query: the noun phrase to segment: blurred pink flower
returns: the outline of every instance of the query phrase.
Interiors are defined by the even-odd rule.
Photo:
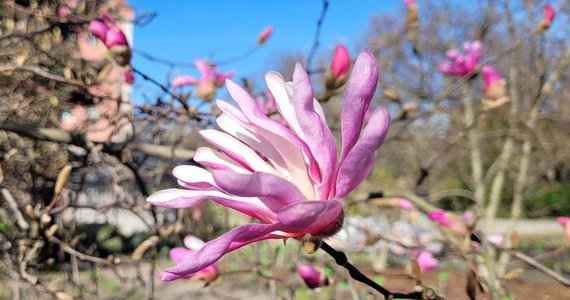
[[[539,32],[543,32],[549,29],[556,15],[556,12],[553,6],[552,6],[548,3],[544,4],[543,17],[539,24],[538,29]]]
[[[487,241],[492,244],[499,246],[503,246],[505,242],[505,238],[503,235],[497,234],[492,234],[494,235],[490,235],[487,237]]]
[[[414,205],[411,201],[407,199],[401,198],[399,201],[399,208],[406,211],[411,211],[415,210],[415,206]]]
[[[314,267],[312,265],[304,264],[305,265],[301,265],[297,268],[297,272],[299,275],[310,289],[314,289],[318,287],[322,286],[321,273],[320,271],[319,271]]]
[[[172,172],[184,189],[169,189],[157,192],[149,197],[148,201],[157,206],[175,208],[192,207],[208,199],[257,219],[262,222],[242,225],[209,242],[201,249],[179,264],[165,271],[169,274],[162,280],[172,280],[200,270],[220,259],[224,254],[256,241],[271,239],[293,238],[318,243],[320,239],[334,234],[341,228],[344,215],[341,200],[367,177],[374,165],[375,152],[384,142],[390,122],[389,114],[385,108],[379,108],[373,113],[367,126],[362,129],[363,118],[376,89],[378,74],[377,61],[368,49],[359,55],[344,94],[341,123],[342,149],[338,159],[334,137],[327,125],[322,108],[316,99],[307,73],[300,64],[296,64],[292,83],[284,81],[279,73],[271,72],[266,74],[267,84],[276,101],[279,113],[288,122],[289,128],[263,114],[255,101],[246,91],[231,80],[226,80],[227,89],[239,107],[218,99],[217,104],[223,113],[217,119],[218,126],[228,133],[212,129],[201,130],[201,135],[221,150],[202,147],[197,149],[193,160],[212,169],[211,172],[196,166],[178,166]]]
[[[201,249],[205,244],[202,240],[194,236],[189,235],[184,238],[184,243],[185,247],[175,247],[169,250],[169,255],[170,259],[177,265],[193,255],[197,251]],[[166,281],[182,278],[188,278],[201,279],[207,282],[211,282],[218,277],[218,267],[216,263],[214,263],[198,271],[193,273],[186,274],[183,276],[176,276],[175,278],[171,278],[173,275],[164,271],[161,275],[161,278]]]
[[[487,98],[492,100],[496,100],[504,96],[505,90],[506,82],[502,76],[493,66],[489,65],[482,66],[481,72],[483,76],[484,86]]]
[[[415,5],[416,5],[416,4],[415,0],[404,0],[405,5],[409,8],[410,6]]]
[[[172,82],[171,81],[171,86],[174,87],[179,87],[187,85],[196,85],[198,82],[195,78],[190,76],[184,75],[179,75],[181,76],[176,76]]]
[[[466,222],[470,222],[474,220],[476,216],[472,210],[466,210],[463,214],[463,220]]]
[[[557,217],[556,220],[565,230],[566,237],[567,241],[569,241],[570,243],[570,217]]]
[[[459,233],[463,234],[467,233],[467,229],[463,219],[460,217],[449,212],[444,211],[432,211],[427,214],[428,218],[444,227],[448,228]]]
[[[69,8],[64,6],[65,7],[62,7],[58,8],[57,13],[59,17],[65,17],[70,14],[70,10]]]
[[[482,44],[478,41],[474,41],[470,42],[466,42],[463,44],[464,54],[460,54],[457,50],[449,50],[445,53],[448,58],[448,61],[440,64],[437,69],[442,73],[449,75],[456,76],[464,76],[468,74],[474,70],[477,66],[482,55]]]
[[[432,253],[427,251],[421,251],[417,256],[417,261],[419,266],[422,271],[430,270],[439,267],[439,261],[438,259],[434,257]]]
[[[89,23],[88,29],[91,34],[96,37],[103,41],[107,38],[106,37],[107,32],[110,28],[107,24],[101,21],[97,20],[94,20]]]
[[[271,36],[273,32],[273,26],[268,26],[259,34],[258,39],[258,44],[261,45],[265,43]]]
[[[224,73],[219,73],[217,66],[211,64],[204,60],[197,59],[193,62],[200,73],[203,76],[198,80],[191,76],[184,75],[178,76],[172,81],[171,86],[178,87],[189,85],[195,86],[197,90],[195,95],[205,101],[209,101],[212,100],[217,89],[222,86],[225,80],[233,76],[235,72],[231,71]]]
[[[557,217],[556,219],[557,223],[558,223],[562,226],[566,226],[570,224],[570,217]]]
[[[329,70],[332,72],[335,81],[339,81],[340,78],[346,76],[350,68],[351,62],[349,53],[345,46],[339,43],[335,48],[331,65]]]
[[[123,73],[125,82],[129,84],[133,84],[135,77],[134,79],[134,74],[131,72],[126,72],[126,71]]]
[[[88,28],[89,32],[99,39],[104,43],[107,48],[112,48],[118,46],[128,46],[128,42],[124,32],[117,27],[115,22],[110,15],[107,14],[103,16],[103,21],[99,20],[92,20],[89,24]]]

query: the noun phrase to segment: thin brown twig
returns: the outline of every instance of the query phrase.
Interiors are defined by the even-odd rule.
[[[321,13],[319,18],[317,21],[313,44],[307,58],[307,62],[306,67],[307,70],[311,70],[311,65],[317,50],[320,44],[320,37],[323,23],[326,16],[326,14],[328,10],[329,4],[328,0],[323,0]],[[309,74],[311,74],[310,71]]]

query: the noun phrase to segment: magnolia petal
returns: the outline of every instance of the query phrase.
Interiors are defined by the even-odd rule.
[[[373,167],[375,156],[375,152],[383,143],[387,134],[390,123],[390,116],[388,111],[384,107],[379,107],[373,112],[368,124],[364,129],[362,136],[358,140],[346,158],[339,167],[338,177],[336,183],[336,190],[335,199],[341,199],[354,189],[366,178]]]
[[[225,254],[250,243],[264,239],[281,238],[281,236],[269,234],[279,229],[284,226],[280,224],[246,224],[236,228],[215,239],[208,242],[199,250],[190,255],[182,262],[166,270],[167,273],[182,276],[194,273],[214,263],[218,260]],[[169,276],[164,276],[160,279],[164,281],[169,280]]]
[[[292,130],[300,136],[304,141],[304,135],[298,122],[293,105],[292,105],[290,96],[287,91],[284,80],[281,74],[277,72],[268,72],[265,76],[266,83],[270,91],[273,95],[275,99],[277,107],[281,115],[287,122]]]
[[[342,206],[340,201],[334,200],[328,201],[305,201],[292,204],[283,208],[277,213],[277,217],[280,222],[290,228],[300,230],[299,232],[310,233],[317,233],[322,229],[323,229],[338,217],[342,210]]]
[[[172,172],[174,176],[178,179],[178,183],[182,186],[186,188],[193,189],[207,189],[212,188],[217,189],[211,173],[208,171],[200,167],[191,165],[181,165],[174,168]]]
[[[199,147],[196,151],[193,159],[197,162],[204,166],[214,169],[225,170],[232,170],[236,172],[243,173],[251,173],[251,171],[245,168],[226,154],[212,149],[207,147]]]
[[[282,156],[275,148],[275,147],[262,137],[254,134],[248,130],[226,113],[222,113],[216,120],[219,127],[231,135],[235,137],[260,153],[269,160],[277,172],[283,177],[291,179],[291,175],[287,169],[287,166]]]
[[[293,104],[299,125],[305,134],[305,141],[318,163],[321,173],[321,178],[324,188],[321,195],[327,198],[330,188],[330,180],[333,176],[336,166],[336,158],[337,154],[335,140],[327,124],[321,118],[314,108],[313,90],[307,73],[301,65],[297,64],[294,71],[293,78]]]
[[[186,75],[182,75],[175,77],[175,79],[171,82],[171,86],[174,87],[180,87],[188,85],[195,85],[197,84],[197,80],[194,77]]]
[[[185,247],[191,250],[197,251],[198,250],[202,248],[205,244],[205,242],[199,238],[195,236],[191,235],[188,235],[184,237],[183,242]]]
[[[256,153],[252,149],[230,135],[213,129],[206,129],[199,132],[202,137],[222,150],[227,155],[244,167],[253,172],[263,172],[276,174],[276,171]]]
[[[342,103],[341,129],[342,133],[342,150],[340,160],[341,164],[356,142],[360,135],[365,115],[376,89],[378,78],[378,67],[376,59],[370,50],[366,49],[358,55],[351,75],[348,80]]]
[[[239,105],[243,113],[248,119],[251,122],[258,127],[284,138],[297,147],[302,151],[303,155],[307,158],[309,167],[309,173],[312,179],[320,176],[317,164],[307,145],[300,137],[296,135],[288,128],[287,128],[278,122],[269,118],[261,112],[255,102],[245,90],[231,80],[226,80],[226,85],[230,94]]]
[[[299,142],[304,144],[305,148],[309,152],[306,144],[302,141],[288,129],[279,124],[285,131],[276,132],[272,129],[248,121],[244,122],[242,117],[242,113],[234,107],[230,108],[226,102],[218,101],[219,108],[229,116],[258,137],[266,139],[280,154],[284,160],[291,178],[285,178],[292,181],[298,186],[307,199],[314,199],[314,192],[313,185],[309,178],[305,160],[305,156],[301,149],[288,136],[294,136]],[[317,167],[315,161],[314,165]],[[276,122],[272,120],[270,122]]]
[[[171,249],[170,249],[168,253],[170,260],[172,260],[176,265],[184,260],[195,251],[184,247],[175,247]]]
[[[221,189],[230,194],[242,197],[258,197],[268,208],[274,212],[278,211],[283,207],[287,205],[307,200],[295,185],[284,179],[275,175],[266,173],[258,172],[251,174],[240,174],[229,171],[213,171],[213,177],[217,184]]]
[[[206,200],[211,200],[217,203],[258,219],[265,222],[273,222],[276,218],[276,214],[267,208],[259,199],[234,196],[228,195],[220,191],[208,190],[198,190],[166,189],[157,192],[148,197],[146,200],[156,206],[168,208],[188,208],[196,206]]]
[[[198,70],[202,75],[201,79],[200,80],[200,84],[203,84],[208,83],[213,80],[214,80],[211,68],[207,61],[199,59],[194,60],[194,64]]]

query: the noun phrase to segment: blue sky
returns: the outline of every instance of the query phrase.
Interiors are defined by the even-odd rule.
[[[129,0],[129,4],[133,6],[138,13],[147,12],[154,12],[158,14],[154,20],[144,27],[135,27],[134,47],[156,56],[176,61],[192,62],[196,58],[208,58],[214,61],[224,60],[243,53],[255,45],[258,34],[268,25],[274,25],[274,32],[267,44],[246,59],[221,67],[222,71],[232,69],[237,71],[236,78],[245,76],[257,81],[261,80],[263,74],[267,71],[275,69],[281,54],[300,52],[306,56],[311,48],[316,27],[316,22],[321,12],[322,0],[299,0],[279,1],[257,0],[226,1],[218,0],[199,1],[147,0]],[[353,56],[361,49],[354,49],[355,42],[364,36],[371,16],[375,14],[392,14],[403,9],[403,1],[395,0],[391,1],[369,0],[350,1],[346,0],[330,0],[328,12],[322,28],[321,39],[318,55],[329,55],[338,42],[344,42]],[[132,65],[160,82],[166,82],[167,66],[151,62],[136,54]],[[151,84],[137,77],[134,94],[134,102],[141,103],[141,90],[151,97],[156,93]],[[185,68],[177,68],[173,73],[198,75],[196,70]]]

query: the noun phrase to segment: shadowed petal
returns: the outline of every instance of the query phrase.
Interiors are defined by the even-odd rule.
[[[378,78],[378,69],[377,62],[370,50],[366,49],[358,56],[351,74],[343,97],[341,122],[342,140],[342,150],[340,160],[341,164],[356,142],[360,134],[364,119],[365,114],[376,89]]]
[[[294,203],[307,200],[295,185],[284,179],[272,174],[258,172],[251,174],[240,174],[229,171],[213,171],[214,180],[221,189],[230,194],[243,197],[257,197],[270,209],[275,212],[279,211],[284,206]]]
[[[263,204],[258,198],[248,198],[228,195],[220,191],[208,190],[200,190],[167,189],[156,192],[146,200],[156,206],[170,208],[188,208],[193,207],[209,199],[221,205],[228,207],[265,222],[274,221],[276,215]]]
[[[184,247],[175,247],[171,249],[170,249],[168,253],[170,259],[176,264],[180,263],[184,260],[195,251]]]
[[[340,201],[334,200],[328,201],[305,201],[292,204],[279,211],[277,215],[278,220],[289,228],[300,229],[302,230],[299,232],[310,232],[314,233],[324,228],[338,217],[342,210],[342,206]]]
[[[245,173],[251,173],[251,171],[245,168],[240,164],[224,153],[217,151],[207,147],[199,147],[196,151],[193,159],[197,162],[204,166],[214,169],[225,170],[232,170],[236,172]]]
[[[302,140],[289,129],[278,122],[269,118],[260,111],[258,106],[248,93],[242,88],[231,80],[226,80],[226,85],[229,92],[240,107],[243,113],[248,119],[252,123],[258,127],[277,135],[293,144],[301,150],[303,154],[309,162],[309,173],[312,179],[319,178],[320,174],[317,164],[306,143]]]
[[[225,254],[250,243],[265,239],[278,238],[287,237],[269,233],[279,230],[284,226],[279,224],[248,224],[240,226],[213,240],[208,242],[199,250],[187,257],[187,259],[173,267],[166,270],[167,273],[171,273],[175,275],[182,276],[196,272],[210,265],[218,260]],[[164,276],[160,279],[164,281],[170,280],[170,276]]]
[[[206,129],[199,132],[207,141],[216,146],[235,161],[252,172],[257,171],[276,174],[276,171],[269,164],[259,157],[259,155],[249,147],[228,134],[212,129]]]
[[[335,198],[340,199],[344,197],[359,185],[368,175],[374,165],[375,152],[383,143],[387,134],[390,123],[390,116],[388,112],[385,108],[381,107],[375,110],[370,118],[369,122],[365,128],[362,135],[357,142],[346,158],[339,167],[338,177],[336,183],[336,191]]]
[[[317,161],[321,172],[321,182],[323,183],[322,196],[328,197],[330,186],[330,180],[333,176],[336,165],[336,158],[337,154],[335,141],[331,132],[326,123],[314,109],[314,93],[307,73],[300,64],[297,64],[293,76],[293,104],[298,121],[305,136],[305,140],[313,155]]]
[[[254,124],[251,122],[243,120],[243,114],[234,107],[223,101],[218,101],[219,108],[235,121],[258,137],[264,139],[278,151],[285,162],[291,178],[285,178],[294,182],[308,199],[314,199],[314,191],[313,186],[309,178],[305,160],[305,156],[300,148],[288,138],[282,134],[293,136],[309,151],[305,143],[302,141],[288,129],[277,123],[283,130],[279,132],[273,131],[272,129]],[[315,163],[316,171],[318,173],[318,168]],[[270,121],[275,123],[275,121],[271,120]]]
[[[260,153],[270,161],[278,173],[283,177],[291,179],[291,175],[287,169],[287,165],[284,160],[283,157],[275,147],[264,138],[262,136],[256,135],[248,130],[226,113],[222,113],[216,120],[219,127],[223,130],[235,137]]]

